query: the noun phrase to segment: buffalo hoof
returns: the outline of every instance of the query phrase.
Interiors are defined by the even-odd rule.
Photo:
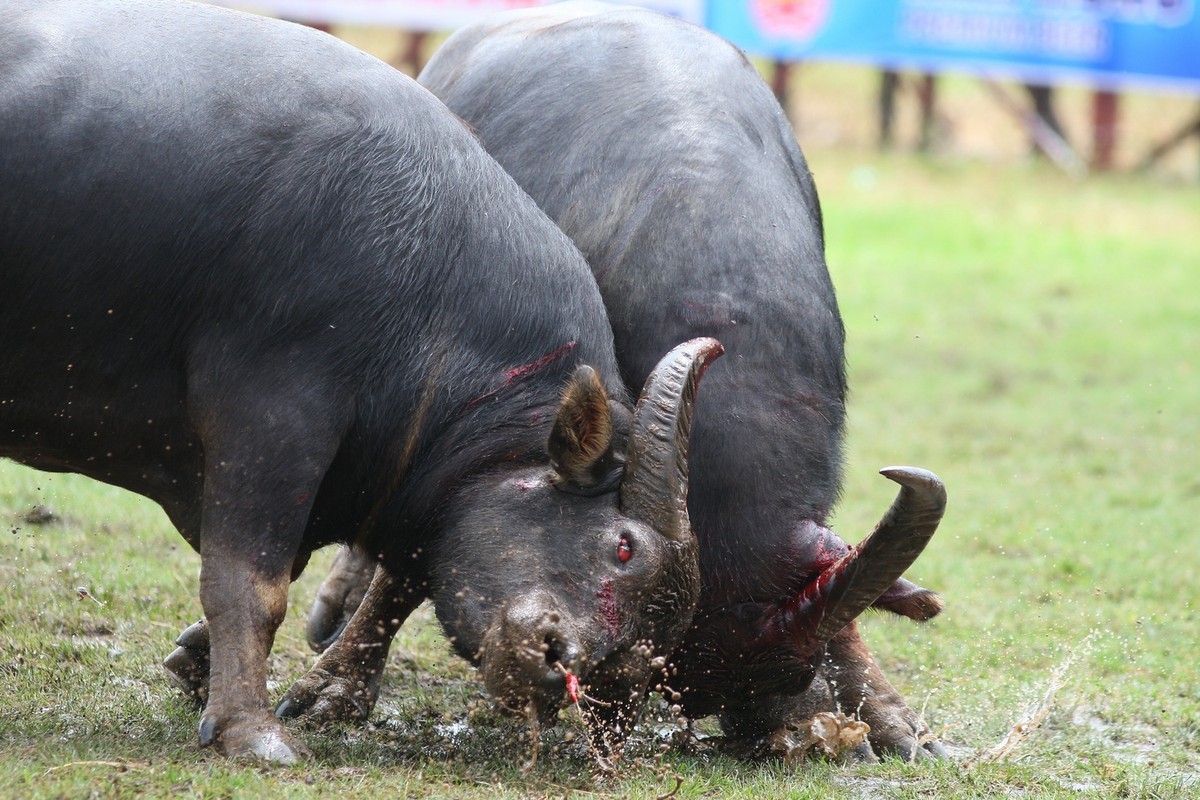
[[[932,735],[926,732],[922,734],[904,737],[897,741],[879,742],[874,743],[877,750],[885,757],[892,757],[910,761],[940,760],[948,757],[948,752],[939,740],[927,738]]]
[[[945,747],[937,740],[912,709],[902,702],[895,705],[865,703],[860,713],[871,725],[870,742],[876,753],[883,758],[896,758],[908,761],[936,760],[949,757]]]
[[[199,729],[200,745],[205,746],[214,746],[227,758],[244,759],[281,765],[294,765],[309,755],[306,748],[288,732],[281,722],[267,711],[245,712],[220,721],[214,713],[206,712],[201,718]]]
[[[377,695],[375,688],[348,677],[335,675],[318,667],[314,669],[293,684],[277,707],[275,713],[280,718],[301,718],[307,722],[319,725],[349,721],[363,721],[368,717],[373,708]]]
[[[345,546],[338,554],[314,601],[306,628],[306,636],[311,649],[322,654],[341,634],[347,623],[361,603],[376,569],[377,560],[358,547]]]
[[[312,650],[317,653],[324,653],[339,637],[353,613],[353,609],[347,610],[339,604],[318,596],[310,610],[306,631],[307,642]]]
[[[203,620],[194,624],[181,633],[175,642],[179,646],[163,661],[163,665],[169,676],[179,687],[184,694],[195,699],[202,707],[207,700],[210,667],[208,630],[206,624]]]

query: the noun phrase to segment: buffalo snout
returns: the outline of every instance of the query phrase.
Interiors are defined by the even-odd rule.
[[[566,691],[568,673],[578,675],[584,671],[587,658],[577,622],[563,610],[562,605],[548,591],[534,591],[514,599],[499,613],[484,639],[480,654],[481,668],[487,688],[511,711],[526,715],[533,714],[544,721],[549,721],[557,710]]]

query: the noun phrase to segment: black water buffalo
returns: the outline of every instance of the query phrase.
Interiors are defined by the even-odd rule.
[[[479,662],[486,684],[503,702],[530,716],[551,714],[562,700],[568,671],[622,703],[645,690],[654,653],[678,644],[699,592],[696,547],[686,519],[686,436],[698,376],[721,346],[702,338],[671,350],[631,410],[614,357],[610,327],[594,279],[579,252],[435,98],[408,78],[327,35],[294,25],[181,1],[0,2],[0,428],[0,455],[40,469],[81,473],[157,500],[201,558],[201,600],[207,620],[187,630],[167,667],[207,698],[199,739],[227,753],[290,763],[304,752],[268,706],[265,661],[285,611],[288,586],[316,546],[351,541],[382,556],[369,598],[384,620],[350,621],[388,638],[418,603],[431,596],[460,653]],[[286,696],[279,713],[323,716],[372,691],[343,682],[335,648]],[[345,656],[362,675],[386,658],[386,647]]]
[[[873,662],[850,616],[809,614],[813,600],[851,549],[825,525],[840,490],[846,390],[842,323],[825,262],[821,215],[814,183],[783,112],[753,67],[729,44],[699,28],[647,11],[572,3],[516,14],[456,32],[435,55],[418,79],[472,126],[486,148],[575,242],[592,265],[612,321],[621,375],[631,388],[642,384],[663,344],[701,334],[720,338],[728,354],[708,374],[692,436],[690,516],[701,545],[702,595],[694,624],[673,659],[686,715],[719,714],[725,731],[743,743],[761,742],[818,711],[840,708],[869,722],[876,751],[919,755],[944,752]],[[920,470],[885,470],[905,488],[867,547],[886,534],[900,544],[893,555],[905,564],[918,554],[940,521],[946,495],[936,476]],[[310,615],[309,642],[319,649],[334,635],[345,612],[355,606],[373,566],[368,553],[342,552]],[[928,619],[942,608],[939,597],[904,580],[871,586],[858,577],[845,582],[883,607],[916,619]]]

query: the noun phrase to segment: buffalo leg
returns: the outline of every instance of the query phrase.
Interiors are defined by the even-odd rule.
[[[829,642],[824,672],[841,710],[848,715],[856,714],[870,726],[869,740],[879,756],[897,756],[907,760],[946,756],[945,748],[932,735],[929,729],[886,678],[870,653],[856,626],[852,622]]]
[[[266,686],[266,662],[278,627],[285,614],[289,573],[256,569],[247,565],[248,557],[205,546],[202,550],[201,599],[206,612],[211,643],[208,700],[200,721],[200,741],[202,745],[217,745],[222,752],[231,756],[253,756],[270,761],[293,763],[303,750],[280,724],[269,716]]]
[[[871,728],[866,742],[849,755],[857,761],[874,761],[878,757],[890,756],[911,759],[946,756],[946,751],[884,675],[869,652],[855,624],[851,622],[828,643],[825,656],[809,687],[798,695],[765,696],[748,702],[727,705],[719,716],[731,754],[744,756],[779,751],[778,743],[787,741],[787,732],[803,727],[817,713],[840,711],[851,717],[858,717]]]
[[[282,718],[303,717],[310,722],[323,723],[356,719],[363,720],[369,715],[377,699],[391,641],[405,620],[424,599],[424,591],[407,577],[394,575],[383,566],[378,566],[365,595],[338,638],[328,647],[311,670],[291,687],[275,711]]]
[[[209,692],[199,725],[200,745],[214,745],[227,756],[247,756],[280,763],[294,763],[305,751],[271,712],[266,684],[266,663],[277,629],[285,616],[288,591],[315,496],[339,442],[333,408],[314,387],[289,384],[287,364],[277,371],[266,360],[256,363],[253,370],[238,369],[227,363],[227,348],[212,351],[219,357],[207,363],[198,352],[188,398],[205,449],[200,542],[201,567],[200,594],[210,641]]]

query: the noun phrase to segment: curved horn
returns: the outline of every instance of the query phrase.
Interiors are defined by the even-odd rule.
[[[782,610],[786,619],[785,626],[799,638],[811,639],[813,652],[858,616],[892,585],[917,558],[935,532],[945,510],[946,490],[940,479],[930,471],[911,467],[888,467],[880,473],[902,486],[898,496],[871,534],[849,553],[822,572],[798,597],[788,602]]]
[[[723,353],[723,347],[714,338],[701,337],[678,345],[663,358],[649,375],[635,409],[627,448],[625,473],[620,486],[620,503],[623,513],[647,523],[672,540],[678,541],[690,534],[686,506],[688,477],[687,460],[689,436],[698,383],[708,365]]]

